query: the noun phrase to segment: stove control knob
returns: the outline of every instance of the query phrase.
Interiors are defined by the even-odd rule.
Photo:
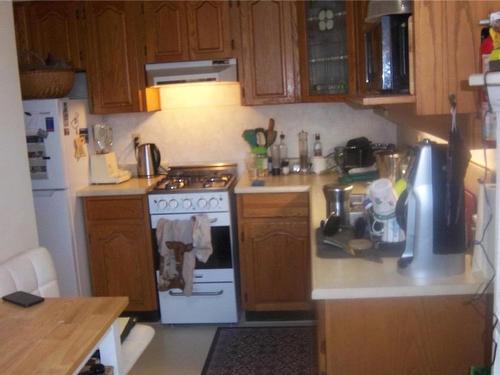
[[[162,199],[158,201],[157,205],[159,210],[163,211],[164,210],[167,208],[167,201],[163,199]]]
[[[215,207],[216,209],[219,204],[219,201],[215,198],[211,198],[209,202],[209,204],[210,208],[214,209]]]
[[[192,207],[192,203],[191,200],[187,199],[184,199],[183,202],[183,208],[188,209]]]
[[[173,209],[177,208],[178,206],[178,201],[174,199],[170,199],[168,203],[169,207]]]
[[[197,202],[198,208],[203,209],[207,208],[207,206],[208,202],[203,198],[199,198]]]

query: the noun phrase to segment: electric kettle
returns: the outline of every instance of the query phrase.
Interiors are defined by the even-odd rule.
[[[158,170],[160,165],[161,157],[160,151],[156,145],[152,143],[146,143],[139,145],[136,149],[136,153],[137,165],[138,177],[152,177],[158,174]]]

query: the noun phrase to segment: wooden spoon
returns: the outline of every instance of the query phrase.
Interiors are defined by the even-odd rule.
[[[269,119],[268,127],[266,133],[266,147],[267,147],[271,146],[274,142],[276,138],[276,136],[275,135],[273,140],[273,136],[275,124],[275,120],[272,118]]]

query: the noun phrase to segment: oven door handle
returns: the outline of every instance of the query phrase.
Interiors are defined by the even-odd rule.
[[[209,222],[212,224],[217,222],[218,220],[218,218],[211,218],[213,219],[209,219]]]
[[[218,296],[222,295],[224,291],[222,290],[218,290],[220,291],[208,292],[193,292],[191,296]],[[170,297],[171,296],[177,297],[181,296],[185,296],[184,292],[175,292],[171,290],[169,292]]]

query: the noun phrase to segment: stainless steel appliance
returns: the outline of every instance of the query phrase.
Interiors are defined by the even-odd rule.
[[[409,92],[409,51],[408,20],[409,14],[400,14],[396,15],[384,15],[374,23],[365,25],[364,39],[365,47],[365,81],[368,92],[374,92],[405,93]]]
[[[337,216],[340,220],[340,224],[346,226],[350,226],[350,196],[353,186],[351,185],[346,185],[328,184],[323,186],[323,190],[326,200],[326,213],[328,218],[331,215]]]
[[[406,233],[406,240],[405,249],[398,263],[399,272],[410,277],[423,278],[449,276],[465,272],[465,225],[463,221],[463,215],[457,215],[462,221],[462,230],[449,231],[445,213],[447,174],[442,172],[446,170],[447,160],[447,146],[433,143],[427,139],[418,144],[416,155],[410,163],[408,174],[408,188],[398,201],[397,210],[398,221]],[[454,228],[461,228],[460,224]]]
[[[411,13],[411,0],[371,0],[368,4],[366,20],[368,22],[373,22],[379,20],[383,16],[387,15],[404,14]]]
[[[206,214],[210,218],[213,253],[206,263],[197,262],[194,272],[193,294],[188,297],[181,292],[171,290],[159,293],[160,310],[162,323],[174,324],[195,323],[234,323],[238,321],[236,282],[234,269],[236,263],[236,234],[234,222],[234,189],[237,168],[236,164],[218,164],[206,166],[172,167],[167,175],[148,196],[152,227],[154,233],[160,218],[172,220],[183,220],[197,214]]]
[[[136,150],[137,165],[138,177],[152,177],[157,175],[161,160],[161,156],[160,152],[158,148],[155,144],[151,143],[146,143],[138,146]]]
[[[145,65],[148,86],[159,86],[172,84],[187,83],[210,82],[237,82],[237,64],[236,59],[224,59],[220,60],[212,60],[194,61],[148,64]]]
[[[402,161],[402,155],[394,151],[388,150],[382,150],[374,153],[376,161],[376,163],[380,178],[385,178],[390,179],[393,184],[397,181],[403,176],[401,167]]]

